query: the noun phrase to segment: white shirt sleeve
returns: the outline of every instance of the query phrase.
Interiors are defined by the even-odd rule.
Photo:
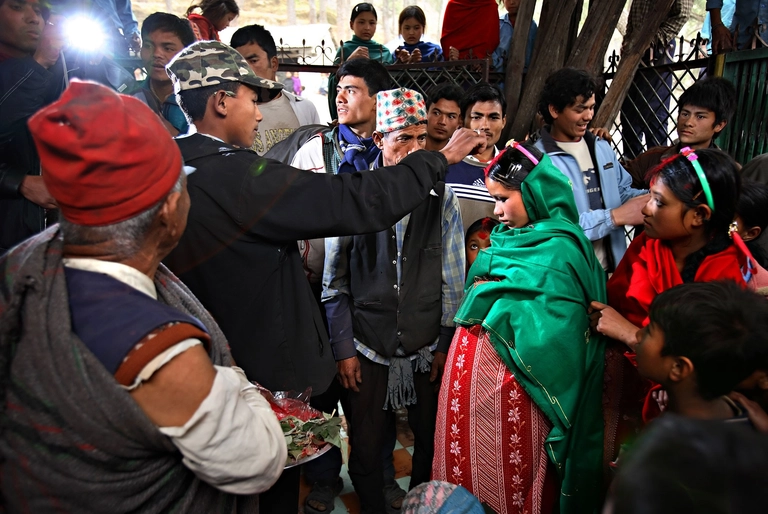
[[[210,392],[190,419],[182,427],[159,427],[160,432],[170,437],[182,454],[184,463],[198,478],[223,491],[235,494],[253,494],[265,491],[274,484],[282,472],[286,463],[287,447],[280,424],[267,402],[239,369],[215,366],[216,376]]]
[[[298,149],[290,165],[296,168],[317,172],[322,172],[326,171],[323,156],[323,136],[313,136]]]

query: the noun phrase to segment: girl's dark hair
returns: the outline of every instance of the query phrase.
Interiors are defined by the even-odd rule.
[[[706,256],[718,253],[728,247],[732,242],[729,236],[728,229],[736,214],[736,208],[741,188],[741,180],[736,163],[728,154],[716,149],[702,149],[695,152],[705,175],[711,191],[715,208],[710,218],[705,221],[705,231],[710,240],[702,249],[688,256],[681,275],[684,282],[692,282],[701,263]],[[684,155],[678,155],[664,161],[649,173],[649,181],[661,180],[672,192],[680,200],[690,209],[708,204],[701,183],[691,162]]]
[[[353,7],[350,18],[350,23],[354,22],[357,16],[364,12],[371,12],[376,20],[378,20],[377,12],[372,4],[368,3],[359,3]]]
[[[240,10],[235,0],[201,0],[200,3],[191,5],[186,12],[187,16],[193,12],[196,8],[199,8],[204,16],[211,21],[217,21],[222,19],[228,14],[232,14],[239,15]]]
[[[493,228],[500,224],[500,223],[497,219],[489,217],[485,217],[477,220],[470,225],[466,232],[465,240],[468,240],[470,236],[480,231],[480,230],[484,230],[489,233],[493,230]]]
[[[536,165],[525,154],[509,145],[497,155],[485,169],[485,176],[501,184],[506,188],[510,190],[520,191],[522,183]],[[543,153],[532,144],[526,141],[520,144],[540,162],[543,157]]]
[[[757,262],[764,268],[768,265],[768,256],[763,248],[759,243],[766,239],[764,235],[768,226],[768,186],[750,179],[743,179],[742,184],[741,193],[736,210],[745,226],[749,228],[757,226],[761,228],[761,234],[755,239],[746,242],[748,248]]]
[[[736,211],[746,226],[750,227],[759,226],[763,232],[768,226],[768,186],[750,179],[743,179],[742,183],[741,192],[737,206]]]
[[[413,6],[408,6],[403,9],[399,16],[398,27],[399,31],[405,21],[411,18],[413,18],[424,27],[426,27],[426,18],[425,14],[421,8],[415,5]]]

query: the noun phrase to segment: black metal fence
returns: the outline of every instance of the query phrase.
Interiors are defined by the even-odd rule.
[[[681,37],[664,47],[653,47],[645,53],[622,106],[619,118],[615,120],[611,132],[616,152],[626,160],[632,159],[647,149],[652,147],[671,144],[677,138],[676,123],[679,98],[688,87],[707,74],[711,59],[706,53],[706,40],[699,38],[688,41]],[[603,77],[606,90],[610,87],[620,61],[620,56],[614,51],[608,60],[609,66]]]

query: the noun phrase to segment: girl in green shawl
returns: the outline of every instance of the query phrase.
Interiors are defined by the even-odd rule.
[[[350,28],[353,32],[353,36],[338,49],[334,59],[334,64],[340,64],[350,59],[359,58],[368,58],[379,62],[385,65],[393,64],[394,58],[386,47],[373,40],[376,31],[377,21],[377,14],[373,5],[369,3],[359,3],[353,8],[350,19]],[[328,85],[328,98],[330,113],[333,119],[337,119],[337,112],[335,103],[337,80],[335,74],[330,74]]]
[[[490,248],[480,251],[468,274],[463,303],[456,316],[457,329],[448,357],[440,391],[432,478],[463,485],[498,513],[546,512],[591,513],[600,508],[602,485],[601,469],[603,425],[601,410],[604,340],[590,332],[587,310],[593,295],[605,298],[605,276],[591,245],[580,228],[571,185],[565,176],[534,145],[513,143],[497,156],[486,169],[486,186],[496,202],[495,212],[502,224],[492,231]]]

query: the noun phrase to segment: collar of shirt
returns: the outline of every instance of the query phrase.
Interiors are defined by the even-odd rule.
[[[481,161],[473,155],[469,155],[463,160],[471,164],[487,166],[499,153],[499,150],[494,144],[493,149],[493,153],[491,158],[488,162]]]
[[[64,266],[75,269],[92,272],[105,274],[157,300],[157,294],[155,286],[152,280],[146,275],[134,268],[123,264],[95,259],[89,258],[64,258],[63,261]]]

